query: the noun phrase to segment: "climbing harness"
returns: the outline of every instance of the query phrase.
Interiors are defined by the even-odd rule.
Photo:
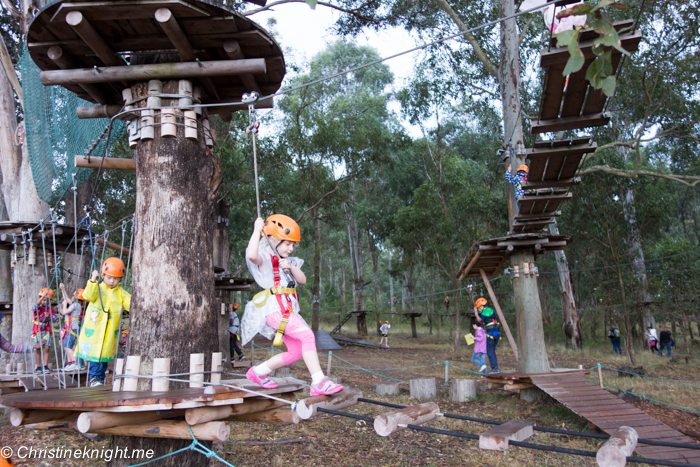
[[[273,346],[278,347],[283,344],[282,337],[287,324],[288,323],[292,313],[293,307],[289,294],[296,294],[296,288],[286,289],[280,287],[279,262],[277,255],[271,257],[273,267],[274,287],[270,289],[277,299],[281,311],[282,317],[274,338]],[[286,298],[286,303],[284,303],[282,297]]]

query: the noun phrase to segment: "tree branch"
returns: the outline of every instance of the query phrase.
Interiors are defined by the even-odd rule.
[[[377,24],[380,22],[370,17],[359,14],[357,9],[353,10],[345,9],[327,2],[318,1],[316,5],[321,5],[333,9],[355,16],[355,17],[371,23]],[[275,6],[291,3],[307,3],[306,0],[278,0],[280,1],[273,2],[263,7],[243,13],[242,15],[247,17],[261,12],[270,9]]]
[[[613,168],[608,165],[596,165],[580,171],[578,175],[583,175],[591,173],[601,172],[628,178],[638,178],[638,176],[647,176],[665,179],[679,183],[691,187],[693,187],[700,183],[700,177],[696,176],[692,176],[672,174],[664,174],[656,172],[644,170],[626,170]]]
[[[334,189],[330,191],[325,194],[312,206],[308,208],[301,213],[297,219],[297,222],[301,222],[301,220],[306,213],[312,210],[318,206],[323,200],[338,190],[341,184],[353,178],[355,175],[349,175],[342,178],[337,181]]]

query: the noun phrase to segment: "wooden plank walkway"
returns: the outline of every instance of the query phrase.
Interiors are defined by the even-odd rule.
[[[611,434],[621,426],[629,426],[637,430],[640,438],[672,442],[694,444],[695,440],[655,419],[633,405],[626,402],[578,373],[554,375],[529,375],[532,383],[558,401],[606,433]],[[635,451],[648,458],[681,462],[700,463],[700,450],[672,447],[654,446],[640,444]]]

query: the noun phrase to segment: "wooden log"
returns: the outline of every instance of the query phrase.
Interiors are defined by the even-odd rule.
[[[101,167],[103,169],[126,170],[135,171],[135,159],[117,158],[90,157],[88,161],[88,156],[76,155],[74,159],[75,167],[84,168],[92,168],[97,169]]]
[[[90,106],[79,106],[76,108],[76,112],[79,119],[107,118],[111,118],[121,112],[123,106],[119,105],[92,105]]]
[[[596,455],[596,460],[599,467],[625,467],[627,462],[626,458],[632,455],[637,445],[638,439],[638,434],[634,429],[628,426],[620,426],[613,434],[603,445],[598,451]]]
[[[190,379],[189,388],[200,388],[205,386],[201,383],[204,381],[204,353],[199,353],[197,354],[190,354],[190,373],[200,373],[198,374],[190,374],[189,379]]]
[[[152,375],[155,377],[167,377],[170,373],[171,359],[168,357],[164,358],[153,358],[153,371]],[[170,381],[166,379],[152,379],[152,391],[170,391]]]
[[[138,424],[126,425],[93,431],[96,433],[123,436],[181,439],[191,440],[192,436],[185,421],[162,420]],[[227,441],[230,434],[230,429],[225,422],[209,422],[203,424],[192,426],[192,433],[199,441]]]
[[[114,51],[106,42],[87,19],[83,15],[81,11],[70,11],[66,16],[66,22],[102,61],[106,66],[115,66],[123,64],[121,58],[117,57]]]
[[[46,410],[36,410],[20,409],[14,408],[10,413],[10,419],[12,426],[16,427],[19,426],[32,424],[54,420],[70,415],[72,411]]]
[[[123,374],[124,366],[124,358],[116,358],[114,366],[114,372],[112,386],[112,391],[117,392],[121,390],[123,379],[115,377]]]
[[[467,276],[474,265],[478,260],[482,253],[482,251],[480,248],[474,255],[471,260],[463,271],[458,278],[458,280],[462,280]]]
[[[428,402],[383,414],[375,418],[374,425],[375,432],[382,437],[387,437],[396,432],[405,428],[406,424],[419,425],[434,420],[439,412],[439,408],[437,404],[433,402]]]
[[[598,371],[599,383],[601,389],[604,389],[603,379],[602,372],[602,368],[599,362],[597,366]]]
[[[301,420],[301,418],[297,412],[293,411],[288,407],[280,407],[274,409],[251,413],[234,416],[227,418],[226,421],[249,422],[276,423],[285,423],[298,424]]]
[[[473,400],[477,397],[476,379],[455,379],[451,381],[449,390],[450,400],[454,402],[464,402]]]
[[[502,389],[508,390],[512,390],[529,389],[535,387],[534,385],[526,383],[515,383],[511,384],[505,384]]]
[[[139,375],[141,359],[141,356],[127,356],[125,368],[124,373],[126,375]],[[138,378],[124,378],[123,387],[123,391],[136,391],[138,383]]]
[[[512,420],[492,428],[481,434],[479,438],[479,448],[487,450],[491,450],[506,451],[509,447],[509,440],[523,441],[531,437],[534,433],[533,427],[536,422],[529,420]]]
[[[94,412],[84,412],[80,414],[77,420],[77,429],[82,433],[94,432],[98,430],[127,425],[149,422],[163,419],[179,417],[185,414],[185,410],[166,410],[164,411],[138,412],[122,413]]]
[[[410,397],[420,399],[423,398],[434,398],[436,395],[436,385],[435,378],[433,377],[431,378],[419,378],[410,380]]]
[[[381,383],[376,385],[376,393],[380,395],[398,395],[400,392],[400,383]]]
[[[210,382],[216,384],[220,383],[221,379],[221,372],[223,371],[222,358],[223,353],[219,352],[214,352],[216,353],[212,353],[211,373]]]
[[[53,46],[48,49],[47,54],[50,59],[61,69],[72,69],[77,67],[76,62],[70,56],[66,55],[61,47],[57,46]],[[110,101],[108,97],[105,93],[104,90],[97,86],[90,84],[84,84],[79,86],[96,101],[101,104],[106,104]]]
[[[114,66],[99,68],[85,68],[65,70],[49,70],[40,72],[40,80],[45,86],[54,85],[66,86],[90,83],[99,83],[116,82],[124,80],[131,81],[143,81],[153,79],[167,80],[172,79],[238,75],[247,73],[256,74],[263,74],[267,72],[265,58],[255,59],[207,61],[123,66]]]
[[[27,430],[41,430],[64,431],[77,431],[77,420],[80,412],[73,412],[64,417],[31,424],[23,425]]]
[[[224,50],[229,58],[234,60],[241,59],[246,59],[237,40],[229,40],[224,42]],[[252,74],[240,74],[240,79],[247,92],[255,91],[260,93],[260,90]]]
[[[513,350],[516,361],[520,360],[519,359],[517,346],[514,340],[510,330],[507,322],[503,314],[497,299],[490,284],[488,277],[482,268],[480,272],[486,286],[491,299],[494,306],[499,317],[501,324],[502,324],[512,350]]]
[[[155,18],[166,35],[184,60],[190,62],[195,60],[195,54],[192,46],[171,11],[167,8],[159,8],[155,13]]]
[[[327,364],[327,368],[326,375],[329,376],[331,375],[332,365],[332,355],[333,357],[332,351],[329,351],[328,353]]]
[[[244,399],[243,403],[233,405],[229,405],[210,407],[202,407],[187,409],[185,416],[186,421],[191,425],[194,425],[216,420],[221,420],[236,416],[269,410],[281,407],[285,407],[289,410],[288,405],[280,401],[264,397],[252,397]],[[287,400],[294,400],[293,394],[283,394],[278,396]]]
[[[130,249],[127,248],[113,242],[108,242],[110,241],[105,242],[104,238],[98,237],[96,239],[96,243],[116,251],[121,252],[125,254],[130,254]]]
[[[307,420],[316,415],[319,408],[331,409],[334,410],[350,406],[357,405],[358,398],[362,397],[362,393],[359,389],[347,387],[344,390],[336,394],[328,396],[315,396],[304,399],[298,402],[296,411],[302,419]]]

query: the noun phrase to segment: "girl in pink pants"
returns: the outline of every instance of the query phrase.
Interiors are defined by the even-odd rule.
[[[246,304],[241,326],[241,338],[243,346],[259,333],[270,340],[278,333],[287,348],[287,352],[275,355],[265,362],[248,370],[245,377],[265,388],[274,388],[279,386],[267,376],[274,370],[287,366],[303,358],[312,378],[310,393],[312,396],[334,394],[343,390],[343,386],[334,383],[324,376],[318,358],[314,334],[299,313],[299,305],[296,292],[296,284],[304,285],[307,279],[301,270],[304,260],[290,256],[300,239],[300,229],[296,222],[287,216],[276,214],[264,221],[260,218],[256,219],[253,232],[246,250],[246,260],[248,268],[259,286],[264,289]],[[267,236],[269,243],[260,241],[262,234]]]

